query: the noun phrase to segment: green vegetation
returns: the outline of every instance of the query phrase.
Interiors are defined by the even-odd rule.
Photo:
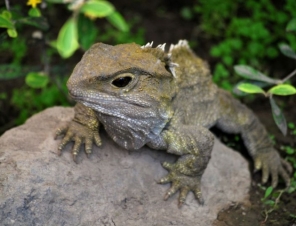
[[[296,37],[292,34],[284,32],[284,28],[291,18],[296,18],[296,2],[293,0],[285,0],[280,3],[272,0],[250,0],[246,1],[240,0],[236,1],[228,0],[223,1],[215,0],[200,0],[191,7],[184,7],[181,11],[181,16],[187,20],[193,20],[198,17],[200,35],[208,39],[217,44],[212,45],[210,52],[212,57],[218,59],[213,71],[214,80],[218,85],[228,90],[232,90],[233,84],[238,81],[238,77],[233,74],[233,65],[240,64],[247,64],[268,74],[271,74],[269,62],[279,56],[279,52],[276,47],[279,42],[286,42],[294,49],[296,49]]]
[[[239,91],[244,92],[250,94],[255,94],[253,93],[262,94],[269,98],[271,106],[273,117],[276,124],[283,134],[286,135],[288,131],[294,138],[296,141],[296,128],[293,122],[286,123],[286,120],[281,110],[276,103],[273,97],[275,95],[281,96],[296,95],[296,88],[292,85],[288,83],[291,78],[296,74],[296,69],[288,75],[283,79],[273,79],[260,72],[249,66],[243,65],[238,65],[234,67],[237,74],[248,80],[238,83],[235,88],[238,95]],[[283,190],[274,191],[272,187],[264,188],[266,187],[260,186],[265,190],[265,194],[261,201],[266,205],[265,215],[267,220],[269,214],[275,210],[279,208],[279,204],[281,196],[286,192],[291,193],[296,191],[296,148],[292,146],[288,145],[282,145],[280,150],[283,150],[287,156],[286,158],[291,164],[293,168],[294,173],[291,179],[291,183],[289,187]],[[280,44],[279,47],[280,51],[286,56],[295,60],[296,60],[296,52],[289,45],[285,44]],[[288,32],[296,32],[296,20],[294,17],[288,24],[286,28]],[[293,213],[289,213],[291,217],[294,217]],[[263,89],[268,87],[267,92]]]
[[[283,145],[279,148],[285,152],[287,156],[286,158],[291,164],[294,172],[291,178],[290,185],[288,188],[280,190],[275,190],[271,187],[268,187],[260,186],[265,192],[264,196],[261,200],[266,207],[265,212],[265,221],[266,221],[270,213],[280,208],[279,207],[280,201],[283,194],[286,193],[290,194],[296,191],[296,147],[294,147],[287,145]],[[290,122],[288,124],[288,130],[291,135],[296,139],[296,128],[294,123]],[[295,213],[289,213],[289,216],[295,218]]]
[[[276,124],[283,134],[286,135],[287,131],[287,125],[286,120],[281,110],[276,103],[273,97],[274,95],[283,96],[293,95],[296,94],[296,89],[293,85],[284,83],[288,82],[296,73],[296,69],[288,75],[283,79],[273,79],[260,72],[249,66],[242,65],[238,65],[233,68],[237,74],[248,80],[238,83],[235,89],[237,94],[241,94],[238,92],[241,91],[247,93],[252,94],[256,93],[261,94],[269,98],[271,106],[273,117]],[[280,51],[286,56],[295,60],[296,60],[296,53],[289,45],[285,44],[280,44],[279,47]],[[289,31],[296,31],[296,20],[292,19],[288,24],[286,30]],[[273,86],[267,90],[269,91],[265,91],[261,88],[265,87],[269,87]]]
[[[6,33],[0,34],[0,52],[5,53],[3,57],[4,61],[0,66],[0,81],[10,80],[24,77],[25,84],[22,87],[14,89],[11,95],[1,92],[0,100],[5,100],[10,102],[20,113],[15,120],[15,124],[21,124],[29,117],[33,114],[45,108],[56,105],[69,105],[69,100],[67,99],[66,82],[70,72],[74,68],[67,68],[65,64],[66,58],[70,58],[78,49],[81,52],[85,51],[93,44],[98,41],[112,43],[136,42],[140,44],[144,44],[144,29],[140,28],[130,32],[133,27],[139,23],[139,18],[135,18],[131,21],[127,23],[121,15],[110,2],[101,0],[79,1],[47,0],[45,1],[37,0],[30,0],[26,3],[13,5],[6,1],[6,8],[0,8],[0,28],[6,29]],[[56,16],[55,11],[60,10],[61,6],[66,13],[58,25],[62,24],[58,31],[49,30],[50,24]],[[33,41],[40,48],[35,54],[34,59],[28,58],[30,51],[28,43]],[[101,23],[102,25],[98,26],[97,19],[102,19],[105,18],[106,22]],[[58,58],[62,58],[57,62]]]
[[[111,1],[95,0],[84,1],[42,0],[30,0],[26,3],[16,3],[5,0],[6,8],[0,8],[0,26],[4,32],[0,33],[0,51],[6,53],[4,59],[5,64],[0,64],[0,81],[24,77],[26,92],[38,93],[44,90],[53,90],[53,86],[58,86],[60,91],[65,89],[65,81],[64,77],[68,77],[71,69],[64,67],[77,52],[82,53],[94,43],[100,41],[114,44],[130,42],[135,42],[139,44],[144,44],[145,29],[141,26],[143,17],[134,15],[126,21],[123,17],[115,8]],[[202,39],[209,39],[211,44],[210,54],[216,61],[213,72],[215,82],[222,88],[231,90],[239,78],[233,71],[233,65],[248,64],[252,74],[256,68],[263,73],[276,78],[280,77],[278,72],[272,71],[270,60],[276,59],[281,52],[294,59],[296,44],[296,38],[292,31],[295,30],[296,18],[296,2],[292,0],[286,0],[280,4],[271,0],[264,0],[236,1],[201,0],[190,4],[185,3],[180,12],[181,17],[188,21],[194,21]],[[281,92],[283,88],[291,94],[294,92],[289,83],[280,84],[276,87],[266,90],[261,80],[255,84],[253,80],[250,84],[240,84],[240,89],[251,92],[261,93],[270,97]],[[31,40],[41,46],[36,53],[35,59],[27,59]],[[168,10],[163,5],[155,9],[158,14],[162,13],[163,18]],[[38,109],[42,106],[49,106],[39,102],[33,103],[29,109]],[[0,100],[18,99],[4,93],[5,98]],[[283,32],[285,26],[291,18],[295,18],[287,26],[288,33]],[[52,29],[52,23],[56,23],[58,28]],[[192,45],[198,44],[199,40],[191,41]],[[22,111],[21,105],[15,105],[16,108]],[[57,15],[61,15],[62,10],[63,17],[56,19]],[[53,105],[62,103],[57,99]],[[280,50],[276,47],[280,43],[288,43],[280,45]],[[17,120],[19,124],[24,121],[24,116],[22,120]],[[272,106],[276,106],[275,102],[271,100]],[[272,79],[276,81],[283,81],[283,79]],[[64,92],[60,93],[66,99]],[[30,115],[38,110],[26,114]],[[254,85],[258,86],[256,92]],[[38,103],[40,106],[32,106]],[[62,101],[63,105],[68,103]]]

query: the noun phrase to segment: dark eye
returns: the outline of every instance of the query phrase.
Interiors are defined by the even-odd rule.
[[[122,77],[116,78],[116,79],[112,81],[112,84],[117,87],[120,88],[124,87],[128,85],[132,79],[131,77],[127,76],[126,77]]]

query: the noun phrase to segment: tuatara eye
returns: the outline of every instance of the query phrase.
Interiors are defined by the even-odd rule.
[[[124,76],[126,77],[121,77],[117,78],[114,80],[112,82],[113,85],[119,88],[122,88],[128,85],[132,79],[132,77],[128,76]]]

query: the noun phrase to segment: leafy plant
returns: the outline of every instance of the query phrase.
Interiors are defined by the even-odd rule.
[[[59,53],[63,58],[67,58],[71,56],[79,47],[79,40],[83,42],[83,47],[88,47],[92,45],[94,41],[95,34],[93,20],[97,18],[107,18],[108,21],[118,29],[123,32],[128,32],[129,28],[127,24],[119,12],[115,11],[114,6],[110,2],[101,0],[91,0],[87,1],[72,1],[69,5],[69,9],[74,12],[72,15],[66,22],[62,27],[58,35],[55,45]],[[85,34],[77,31],[83,29],[83,27],[78,27],[86,24],[91,31],[91,38],[86,38],[86,35],[82,35],[82,37],[78,34]],[[86,17],[92,20],[85,20],[84,16]]]
[[[294,173],[291,179],[290,180],[290,186],[285,189],[276,191],[271,186],[266,188],[266,187],[259,185],[259,187],[265,191],[264,193],[264,197],[261,199],[262,203],[266,206],[265,213],[266,218],[265,221],[267,220],[269,214],[275,210],[279,208],[279,204],[282,196],[285,192],[286,193],[290,194],[296,191],[296,171],[295,173],[296,167],[296,149],[289,146],[282,146],[281,148],[286,151],[287,156],[288,154],[287,160],[293,163]],[[290,214],[294,215],[291,213],[290,213]]]
[[[72,11],[72,15],[62,26],[58,34],[57,40],[49,43],[56,48],[58,52],[63,58],[67,58],[73,55],[76,50],[80,47],[86,50],[96,41],[97,29],[93,22],[97,18],[107,18],[109,22],[122,32],[126,32],[130,29],[119,12],[116,11],[114,7],[110,2],[101,0],[80,1],[70,0],[72,1],[67,1],[68,9]],[[18,37],[17,26],[19,24],[24,24],[37,27],[42,30],[46,30],[48,27],[47,19],[43,17],[42,12],[38,7],[42,0],[30,0],[26,3],[31,7],[28,12],[28,16],[22,16],[15,13],[11,9],[8,0],[6,2],[6,10],[3,10],[0,15],[0,27],[7,28],[7,33],[10,37],[14,38]],[[28,74],[26,78],[26,83],[33,88],[40,87],[38,88],[45,87],[49,79],[46,70],[41,71],[43,72],[33,72]],[[20,38],[18,40],[11,42],[16,45],[6,45],[6,47],[14,52],[14,69],[26,53],[26,45],[21,45],[25,40]],[[65,4],[63,0],[47,0],[47,4]],[[0,76],[0,80],[6,74]],[[89,35],[78,35],[87,33]],[[14,51],[13,46],[17,46],[16,47]],[[0,48],[5,48],[5,44],[4,46]]]
[[[237,82],[239,78],[232,74],[232,66],[238,64],[248,64],[252,67],[261,69],[271,68],[270,61],[276,58],[279,54],[276,44],[281,41],[287,42],[293,49],[296,49],[296,37],[291,34],[286,34],[281,30],[288,22],[290,18],[296,17],[296,2],[293,0],[286,0],[279,4],[275,1],[269,0],[250,0],[246,1],[240,0],[236,1],[228,0],[221,1],[217,0],[200,0],[192,5],[181,8],[180,13],[185,20],[191,20],[197,23],[197,38],[203,38],[207,40],[211,40],[211,44],[210,55],[216,59],[213,71],[213,80],[221,87],[228,90],[232,90],[232,84]],[[289,28],[293,29],[293,20]]]
[[[296,89],[293,85],[285,83],[290,79],[296,74],[296,69],[288,75],[282,80],[277,79],[273,79],[267,76],[263,73],[249,66],[243,65],[236,65],[234,68],[235,72],[247,80],[242,82],[238,83],[235,88],[235,92],[238,93],[237,90],[247,93],[252,94],[256,93],[261,94],[269,98],[271,106],[273,117],[276,124],[283,134],[286,135],[287,131],[287,125],[286,120],[281,110],[276,103],[273,97],[274,95],[283,96],[292,95],[296,94]],[[296,60],[296,53],[289,45],[285,44],[280,44],[279,47],[280,51],[286,56],[295,60]],[[287,25],[287,30],[292,31],[296,31],[295,18]],[[266,91],[262,88],[273,86]]]
[[[25,77],[25,86],[18,90],[14,90],[12,96],[1,92],[1,97],[5,98],[6,102],[10,101],[14,105],[14,109],[18,109],[20,114],[17,120],[17,124],[23,123],[28,116],[49,106],[60,104],[64,105],[68,103],[66,95],[65,76],[69,72],[63,73],[54,70],[60,66],[51,65],[52,56],[57,53],[63,58],[70,58],[77,49],[87,50],[95,41],[106,41],[106,38],[124,42],[134,40],[133,35],[129,31],[133,25],[127,23],[111,2],[102,0],[77,1],[73,0],[66,1],[62,0],[27,0],[27,9],[24,9],[25,4],[15,3],[11,6],[8,0],[6,0],[6,9],[0,9],[0,28],[4,28],[0,38],[1,43],[0,50],[2,53],[6,52],[4,60],[10,62],[10,64],[0,64],[0,80],[6,80],[21,77]],[[39,29],[33,35],[34,41],[43,44],[41,51],[36,52],[39,56],[39,61],[38,66],[27,64],[28,46],[28,39],[32,40],[27,31],[27,26]],[[70,17],[63,21],[57,35],[48,30],[52,15],[47,12],[54,12],[55,8],[65,5],[70,12]],[[101,19],[105,18],[110,25],[108,29],[97,26],[96,19]],[[143,32],[137,32],[136,37],[143,43]],[[60,78],[54,77],[54,75],[60,74]],[[56,36],[56,40],[51,39]]]
[[[61,86],[63,90],[60,90],[54,83],[50,82],[40,88],[40,83],[44,82],[44,81],[36,83],[39,78],[31,80],[35,82],[30,86],[35,86],[37,84],[36,88],[31,88],[28,86],[23,86],[22,88],[13,90],[13,94],[11,100],[12,104],[21,112],[15,120],[15,124],[19,125],[25,122],[25,120],[33,114],[38,112],[44,109],[54,105],[59,105],[68,106],[69,102],[67,99],[66,95],[61,95],[61,93],[67,93],[65,84],[67,79],[63,79],[61,82],[65,85]],[[37,74],[30,74],[29,78],[32,76],[42,76]],[[26,81],[30,83],[32,81]]]

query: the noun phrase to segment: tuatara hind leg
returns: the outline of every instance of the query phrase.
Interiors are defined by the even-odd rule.
[[[292,171],[292,167],[288,162],[281,158],[277,151],[274,149],[272,141],[270,140],[267,132],[264,127],[251,110],[239,102],[228,93],[224,91],[220,90],[218,102],[220,110],[219,120],[217,122],[216,126],[226,132],[233,133],[240,133],[247,148],[254,160],[255,170],[259,170],[262,169],[262,183],[266,183],[271,175],[272,186],[276,187],[278,183],[279,174],[284,180],[287,187],[290,185],[290,180],[289,175]]]

